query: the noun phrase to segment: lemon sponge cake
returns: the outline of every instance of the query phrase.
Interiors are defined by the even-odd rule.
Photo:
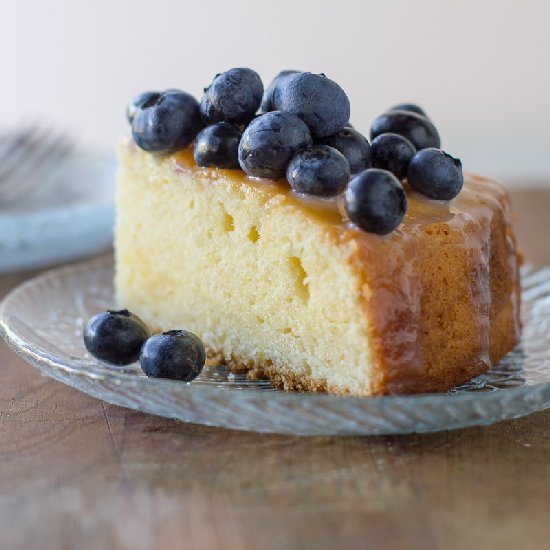
[[[285,181],[249,178],[240,170],[198,167],[189,148],[170,155],[156,156],[139,149],[132,141],[123,141],[119,147],[116,237],[116,287],[120,304],[134,312],[156,329],[186,328],[201,337],[211,354],[220,355],[232,368],[248,369],[252,376],[268,376],[277,387],[366,396],[445,390],[483,372],[515,346],[519,336],[519,289],[516,251],[511,228],[509,198],[501,185],[483,177],[465,174],[462,192],[449,202],[431,200],[407,188],[407,211],[399,227],[387,235],[368,233],[350,223],[340,197],[323,199],[296,194]]]

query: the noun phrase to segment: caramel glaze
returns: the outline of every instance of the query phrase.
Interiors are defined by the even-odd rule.
[[[389,235],[381,236],[367,233],[354,226],[346,217],[341,197],[329,200],[312,198],[294,193],[285,180],[274,181],[251,178],[241,171],[199,167],[194,163],[191,149],[187,149],[169,157],[176,171],[189,173],[200,179],[204,178],[211,182],[222,179],[234,182],[247,192],[260,190],[269,197],[265,208],[280,204],[289,204],[324,224],[341,241],[351,248],[350,264],[359,266],[358,273],[363,280],[362,304],[369,324],[368,330],[376,366],[371,376],[372,394],[399,394],[442,390],[482,372],[494,361],[500,358],[498,352],[491,353],[490,335],[492,284],[490,269],[491,259],[491,230],[495,216],[499,216],[506,229],[505,243],[498,252],[501,263],[505,264],[512,286],[509,291],[513,304],[512,310],[515,342],[519,337],[519,283],[516,250],[510,223],[510,209],[507,194],[500,184],[480,176],[466,174],[464,187],[458,197],[448,202],[430,200],[412,191],[405,182],[408,203],[406,215],[401,225]],[[469,272],[464,275],[470,282],[472,325],[478,328],[472,336],[475,353],[467,359],[472,365],[464,365],[462,376],[454,374],[436,384],[428,372],[431,367],[428,356],[438,351],[428,350],[421,340],[426,337],[421,310],[426,283],[423,265],[426,261],[425,249],[432,235],[437,235],[435,245],[459,247],[468,260]]]

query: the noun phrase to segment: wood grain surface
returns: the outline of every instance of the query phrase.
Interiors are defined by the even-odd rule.
[[[302,549],[306,548],[337,549],[550,549],[550,410],[487,427],[423,435],[380,437],[320,437],[306,438],[239,432],[185,424],[109,405],[42,376],[0,343],[0,549]],[[550,262],[547,240],[550,191],[529,189],[514,195],[518,216],[518,233],[527,258]],[[0,276],[1,296],[30,274]]]

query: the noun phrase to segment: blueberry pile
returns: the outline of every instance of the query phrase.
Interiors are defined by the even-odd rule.
[[[144,150],[159,154],[169,154],[193,145],[193,157],[198,166],[243,170],[250,177],[274,179],[286,178],[294,192],[321,197],[341,196],[349,219],[365,231],[382,235],[390,233],[400,224],[405,214],[407,201],[402,181],[406,179],[413,190],[435,200],[452,200],[463,187],[462,163],[440,149],[441,143],[438,131],[423,109],[411,102],[396,105],[375,119],[370,130],[370,142],[350,124],[350,102],[343,88],[323,74],[286,70],[279,73],[265,90],[258,74],[249,68],[234,68],[217,75],[206,89],[200,103],[184,91],[171,89],[160,92],[146,92],[135,97],[128,106],[127,115],[136,144]]]
[[[142,369],[148,377],[165,378],[190,382],[198,376],[205,365],[206,355],[203,343],[197,336],[184,330],[174,330],[151,336],[144,322],[137,316],[125,309],[118,311],[108,310],[92,317],[85,326],[83,333],[84,344],[90,354],[100,360],[116,365],[128,365],[139,360]]]

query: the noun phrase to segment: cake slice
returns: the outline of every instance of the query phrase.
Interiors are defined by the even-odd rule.
[[[120,304],[134,312],[155,329],[185,328],[201,337],[212,355],[220,355],[234,369],[248,369],[252,376],[267,376],[276,387],[362,396],[444,391],[483,372],[514,347],[519,338],[519,286],[517,261],[507,193],[498,183],[478,176],[466,175],[461,195],[449,202],[432,201],[408,189],[408,209],[402,224],[386,236],[367,233],[349,224],[339,199],[323,200],[296,195],[285,182],[248,178],[242,171],[202,168],[194,165],[191,148],[166,157],[150,155],[126,140],[119,145],[116,239],[116,287]]]

